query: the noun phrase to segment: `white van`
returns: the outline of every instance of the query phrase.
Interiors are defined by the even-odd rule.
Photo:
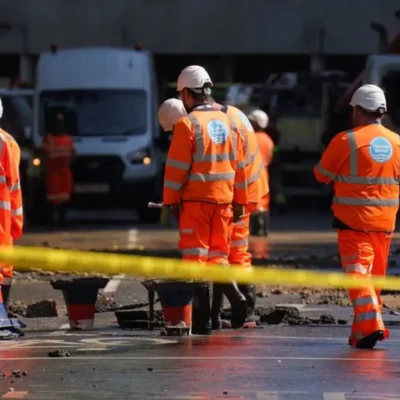
[[[157,121],[157,109],[158,105],[156,79],[151,55],[146,51],[101,47],[99,48],[81,48],[49,51],[41,54],[38,62],[34,108],[35,116],[33,137],[35,149],[40,149],[41,142],[46,130],[46,122],[52,113],[62,110],[66,119],[68,133],[74,138],[77,155],[73,167],[74,179],[73,205],[80,207],[93,207],[107,205],[132,207],[138,209],[141,220],[150,220],[158,216],[147,209],[148,200],[160,201],[162,185],[163,155],[157,144],[160,133]]]

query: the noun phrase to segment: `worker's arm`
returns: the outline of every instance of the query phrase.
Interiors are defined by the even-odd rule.
[[[190,122],[185,116],[177,122],[174,127],[173,134],[167,158],[165,170],[163,192],[163,205],[172,205],[180,203],[181,195],[181,190],[187,178],[192,163],[193,143],[192,139],[193,135]]]
[[[20,149],[16,142],[4,142],[4,154],[3,158],[5,165],[6,181],[10,195],[11,209],[11,235],[14,241],[15,240],[22,236],[23,228],[23,207],[22,194],[20,182],[19,163],[20,165]]]
[[[233,130],[232,134],[237,136],[237,160],[235,177],[234,186],[234,190],[233,203],[237,204],[244,205],[248,204],[247,175],[246,170],[248,159],[246,152],[246,142],[243,137],[238,130]]]
[[[323,153],[321,159],[318,164],[314,168],[314,174],[317,181],[328,184],[335,180],[343,163],[348,156],[350,147],[347,142],[346,132],[341,132],[332,139],[328,146]]]

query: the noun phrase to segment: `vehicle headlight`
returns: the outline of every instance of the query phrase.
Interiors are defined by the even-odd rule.
[[[36,157],[32,159],[32,165],[35,167],[39,167],[41,164],[41,159],[38,157]]]
[[[143,148],[145,149],[141,149],[128,153],[126,157],[131,164],[142,164],[147,165],[151,164],[152,161],[150,156],[150,152],[148,148]]]

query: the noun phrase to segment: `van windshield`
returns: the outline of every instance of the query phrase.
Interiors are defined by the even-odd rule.
[[[389,69],[383,74],[381,84],[382,89],[384,90],[387,102],[387,115],[383,119],[382,123],[390,129],[400,134],[400,69],[394,70],[396,69],[391,70]]]
[[[40,128],[39,130],[42,135],[48,132],[49,122],[56,113],[63,112],[66,125],[69,134],[73,136],[106,136],[129,135],[137,135],[145,133],[147,124],[146,117],[146,93],[142,90],[62,90],[58,91],[43,91],[40,95]]]

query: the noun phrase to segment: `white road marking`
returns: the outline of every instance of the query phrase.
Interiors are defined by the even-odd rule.
[[[214,357],[198,356],[185,357],[173,356],[163,356],[159,357],[153,356],[117,356],[111,355],[108,357],[104,356],[94,357],[85,357],[51,358],[54,360],[111,360],[109,359],[118,360],[155,360],[153,361],[162,360],[186,360],[190,361],[203,360],[278,360],[301,361],[345,361],[368,362],[375,363],[379,362],[392,363],[399,363],[400,359],[364,358],[336,357],[335,358],[329,357],[296,357],[248,356],[241,357],[239,356]],[[31,360],[49,360],[49,357],[0,357],[0,360],[14,361]]]
[[[257,392],[256,396],[256,400],[279,400],[277,392]]]
[[[326,400],[346,400],[346,398],[345,393],[326,392],[325,392],[323,395],[323,399]]]
[[[127,242],[127,248],[129,249],[133,249],[137,247],[138,230],[136,229],[132,229],[128,231]]]
[[[111,294],[116,293],[117,290],[120,284],[122,279],[125,278],[125,275],[120,275],[116,276],[111,279],[103,290],[103,294]]]

